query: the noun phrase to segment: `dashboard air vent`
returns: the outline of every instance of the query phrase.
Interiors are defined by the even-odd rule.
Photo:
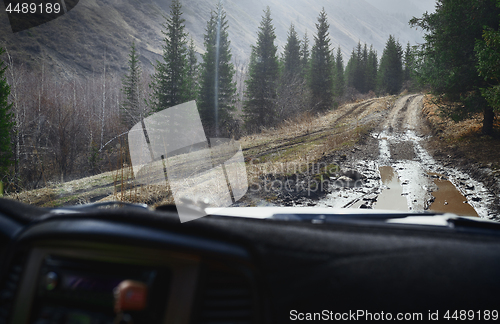
[[[23,270],[27,257],[27,253],[18,253],[11,259],[10,267],[6,275],[5,280],[1,288],[0,293],[0,324],[6,324],[11,316],[11,312],[13,308],[14,300],[21,277]]]
[[[224,269],[208,268],[205,274],[201,298],[198,310],[198,323],[201,324],[247,324],[254,323],[254,310],[253,295],[250,283],[242,274]]]

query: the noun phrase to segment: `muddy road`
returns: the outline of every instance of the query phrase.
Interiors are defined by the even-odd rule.
[[[340,208],[362,208],[405,211],[437,211],[500,220],[500,177],[496,177],[494,172],[478,163],[441,148],[422,115],[424,96],[419,94],[411,94],[398,97],[392,96],[372,99],[345,105],[321,115],[305,115],[296,120],[287,121],[280,127],[265,130],[258,134],[252,134],[240,139],[245,159],[249,186],[247,193],[235,206],[314,206]],[[128,167],[51,187],[22,193],[11,198],[42,206],[59,206],[100,201],[122,200],[132,202],[146,202],[152,205],[172,204],[173,200],[165,186],[135,186],[129,165]]]
[[[349,111],[350,116],[358,119],[357,123],[375,123],[375,127],[366,140],[343,154],[341,158],[332,162],[338,163],[341,169],[340,173],[330,178],[330,187],[327,194],[315,202],[307,199],[293,205],[315,205],[323,207],[344,208],[367,208],[406,211],[422,211],[426,210],[487,218],[498,218],[497,213],[492,206],[495,197],[483,184],[452,164],[442,165],[436,161],[426,148],[426,143],[431,134],[421,115],[424,95],[413,95],[401,96],[382,112],[368,112],[371,105],[377,102],[372,100]]]

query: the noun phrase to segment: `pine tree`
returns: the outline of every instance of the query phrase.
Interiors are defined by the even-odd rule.
[[[8,97],[10,93],[10,88],[4,75],[7,67],[5,66],[3,61],[0,61],[0,183],[6,174],[11,163],[12,153],[10,133],[14,125],[12,121],[13,115],[10,111],[12,104],[8,104]],[[4,54],[4,49],[0,48],[0,56]]]
[[[368,76],[368,50],[367,45],[365,42],[363,49],[361,59],[361,67],[360,72],[359,72],[361,76],[360,81],[360,92],[362,93],[366,93],[369,91],[367,82]]]
[[[329,27],[325,10],[323,9],[318,17],[317,30],[317,35],[314,37],[315,43],[312,49],[310,79],[310,85],[312,93],[313,106],[316,110],[323,111],[330,109],[333,105],[333,87],[332,64],[332,53],[330,47],[330,40],[328,31]]]
[[[302,66],[301,57],[301,45],[297,33],[294,28],[293,24],[289,28],[287,43],[284,49],[284,59],[283,57],[284,65],[284,69],[283,73],[285,78],[290,77],[298,76],[301,72],[301,64]]]
[[[198,64],[196,54],[196,50],[193,38],[191,38],[188,50],[188,63],[187,86],[187,100],[195,100],[197,95],[199,86],[198,81]]]
[[[159,111],[182,103],[189,100],[187,76],[189,69],[188,62],[187,35],[184,31],[185,27],[184,23],[185,21],[182,17],[182,7],[179,0],[173,0],[170,9],[170,17],[167,18],[166,25],[164,23],[162,32],[165,36],[164,40],[162,61],[156,61],[155,72],[151,86],[153,89],[153,97],[152,99],[153,111]]]
[[[408,41],[404,56],[404,81],[409,81],[411,78],[412,62],[412,51],[410,45],[410,44]]]
[[[310,55],[309,48],[309,39],[306,30],[306,32],[303,39],[301,43],[301,51],[300,55],[301,59],[302,75],[305,79],[308,74],[309,70]]]
[[[345,84],[343,58],[340,46],[338,46],[335,64],[334,93],[335,97],[339,98],[339,99],[343,96]]]
[[[305,78],[308,64],[309,51],[308,46],[307,33],[305,36],[305,44],[302,45],[292,23],[289,30],[287,42],[284,51],[281,62],[281,71],[280,80],[277,93],[277,98],[275,106],[275,117],[279,120],[283,120],[294,117],[308,109],[310,102],[310,98],[307,83]]]
[[[435,94],[442,95],[448,101],[456,101],[461,103],[456,110],[451,107],[445,111],[454,119],[461,119],[475,112],[483,111],[483,134],[492,134],[495,114],[492,108],[481,95],[480,89],[488,86],[488,82],[477,72],[478,59],[474,50],[477,40],[482,38],[484,27],[494,29],[498,28],[500,21],[500,7],[496,7],[497,1],[487,0],[437,0],[435,13],[424,14],[422,18],[413,18],[409,24],[422,28],[426,32],[425,41],[416,55],[415,67],[418,71],[417,78],[421,83],[431,88]],[[446,102],[441,102],[442,106],[446,106]]]
[[[358,57],[356,53],[355,49],[353,49],[345,70],[345,74],[346,82],[348,87],[355,88],[355,74],[358,68]]]
[[[392,35],[390,35],[385,48],[380,62],[380,66],[378,75],[379,79],[379,90],[383,93],[388,93],[392,95],[397,94],[401,89],[403,80],[402,57],[402,48],[401,46]]]
[[[359,41],[356,50],[356,58],[355,56],[356,62],[355,69],[353,73],[353,85],[359,92],[364,93],[365,91],[365,87],[364,83],[365,79],[365,63],[363,53],[363,48],[360,42]]]
[[[368,56],[366,45],[364,49],[359,41],[357,45],[353,50],[346,69],[346,73],[348,81],[348,86],[356,89],[358,92],[363,93],[367,92],[366,79],[366,68],[367,64]]]
[[[140,121],[145,117],[144,109],[141,103],[141,91],[140,87],[141,81],[141,74],[142,72],[135,43],[132,43],[129,55],[128,67],[128,71],[122,79],[122,90],[125,96],[124,101],[121,106],[121,112],[122,120],[127,127],[130,128]]]
[[[485,85],[479,89],[482,95],[488,103],[488,107],[485,107],[484,114],[486,122],[483,123],[483,133],[487,134],[492,133],[493,127],[490,121],[495,119],[495,115],[500,111],[500,26],[498,26],[497,30],[489,28],[484,30],[482,39],[476,41],[475,50],[478,63],[477,67],[480,77],[484,78]],[[500,7],[500,2],[497,2],[497,6]]]
[[[279,71],[279,67],[277,53],[277,48],[274,42],[276,38],[275,33],[275,29],[272,23],[271,12],[269,6],[264,12],[258,34],[257,45],[252,47],[249,68],[249,78],[247,82],[246,100],[244,105],[245,123],[247,129],[254,130],[258,130],[261,126],[273,125],[275,121],[274,104],[277,94]]]
[[[231,127],[233,119],[231,114],[235,109],[236,84],[232,81],[236,70],[231,62],[230,42],[228,39],[228,23],[225,11],[219,6],[216,11],[212,11],[209,21],[207,23],[206,33],[204,37],[205,52],[202,56],[203,60],[201,64],[200,81],[200,88],[198,98],[198,107],[206,133],[212,136],[217,136],[222,133],[226,135],[231,131]],[[217,40],[218,29],[220,26],[220,38]]]
[[[368,54],[368,58],[366,68],[366,90],[367,92],[372,91],[376,91],[377,81],[378,63],[378,59],[376,51],[373,48],[373,46],[371,46]]]
[[[371,45],[369,51],[366,44],[363,46],[359,43],[353,50],[345,71],[347,85],[354,88],[361,93],[367,93],[370,91],[375,91],[377,83],[378,63],[377,53]]]

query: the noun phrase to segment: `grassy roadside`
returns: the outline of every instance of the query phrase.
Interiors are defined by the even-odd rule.
[[[249,185],[249,192],[242,201],[248,205],[262,204],[264,200],[271,203],[285,199],[296,200],[305,197],[315,199],[327,193],[326,188],[318,188],[322,182],[333,177],[338,177],[340,173],[340,165],[337,161],[345,157],[344,152],[350,150],[369,135],[374,127],[373,123],[360,126],[350,125],[335,126],[330,129],[302,138],[298,144],[295,140],[283,141],[289,145],[276,150],[270,150],[258,153],[255,157],[248,159],[247,170]]]
[[[493,136],[486,136],[481,133],[483,116],[480,112],[468,119],[459,122],[455,122],[449,118],[441,115],[440,110],[432,101],[432,97],[428,94],[424,100],[423,115],[433,135],[426,144],[429,151],[437,161],[444,165],[460,169],[468,174],[478,181],[482,182],[496,197],[490,207],[492,211],[495,210],[500,214],[500,118],[497,116],[495,123]]]
[[[471,161],[478,163],[495,171],[500,169],[500,120],[497,116],[495,123],[495,132],[493,136],[486,136],[481,133],[483,115],[480,113],[476,114],[470,118],[459,122],[454,122],[451,118],[443,116],[440,112],[439,107],[432,102],[432,95],[427,95],[424,99],[424,103],[423,114],[434,135],[431,141],[431,145],[434,150],[446,152],[449,155],[455,156],[458,158],[465,158]]]
[[[391,96],[344,105],[335,110],[320,114],[307,113],[293,120],[285,121],[280,127],[264,130],[260,133],[247,136],[240,139],[246,164],[249,187],[248,193],[241,201],[243,205],[256,205],[266,201],[272,202],[283,197],[283,189],[265,185],[272,180],[282,184],[290,180],[295,185],[299,183],[307,183],[303,190],[295,192],[296,197],[307,194],[310,199],[326,193],[315,187],[324,180],[336,176],[339,170],[338,161],[358,143],[362,142],[371,132],[375,125],[369,118],[372,114],[380,112],[391,106],[395,99]],[[11,194],[7,198],[15,199],[34,205],[46,207],[54,207],[104,201],[123,201],[137,203],[146,203],[151,206],[175,203],[169,192],[168,185],[158,185],[138,186],[134,184],[131,167],[125,165],[124,168],[61,184],[55,183],[49,184],[46,188]],[[304,190],[312,190],[313,194],[305,192]]]

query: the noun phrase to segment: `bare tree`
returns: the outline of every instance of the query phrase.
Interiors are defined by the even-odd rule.
[[[283,75],[278,90],[278,94],[275,102],[276,108],[276,116],[278,123],[290,118],[296,117],[300,114],[310,110],[310,100],[311,94],[306,82],[302,77],[297,75],[291,76]]]
[[[13,111],[16,125],[13,134],[13,144],[14,155],[17,161],[13,168],[13,172],[17,180],[16,186],[21,189],[35,188],[50,181],[64,181],[89,175],[93,173],[107,171],[117,167],[119,156],[117,146],[119,135],[127,131],[127,127],[120,122],[120,103],[122,102],[121,77],[109,74],[106,59],[104,55],[102,73],[88,76],[69,75],[65,77],[53,74],[42,61],[39,69],[31,69],[17,62],[14,57],[6,55],[7,69],[7,81],[11,88],[9,102],[13,102]],[[141,78],[141,98],[147,98],[150,90],[147,86],[152,79],[144,71]],[[147,106],[142,100],[140,102],[147,114]]]

